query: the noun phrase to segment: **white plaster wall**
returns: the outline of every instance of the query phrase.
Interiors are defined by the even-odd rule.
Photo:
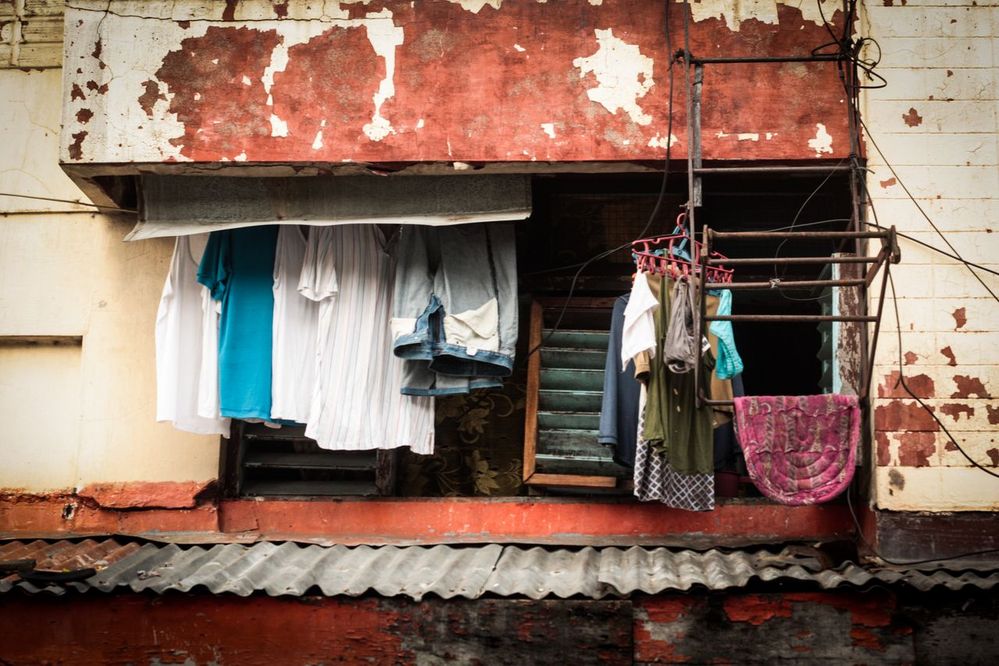
[[[114,481],[204,481],[217,476],[218,438],[191,436],[154,422],[155,392],[153,324],[172,245],[168,240],[125,244],[121,239],[131,226],[131,220],[92,214],[89,209],[75,205],[0,196],[0,423],[5,424],[0,439],[0,489],[40,492]],[[61,103],[60,71],[0,70],[0,192],[77,200],[83,196],[58,167],[58,128]],[[82,346],[42,347],[12,343],[16,336],[82,336]]]
[[[888,80],[888,88],[865,92],[862,112],[871,135],[927,214],[966,259],[999,270],[999,109],[997,77],[999,56],[999,3],[964,0],[910,0],[906,3],[869,3],[864,12],[861,32],[878,40],[883,56],[877,71]],[[961,264],[901,239],[902,264],[892,269],[899,298],[905,376],[932,382],[933,392],[926,401],[962,446],[977,461],[999,474],[999,305]],[[901,397],[874,400],[874,410],[901,407],[906,413],[902,424],[883,431],[882,463],[874,476],[876,504],[883,509],[941,511],[968,510],[999,510],[999,480],[973,468],[941,432],[910,436],[906,431],[919,431],[913,399]],[[945,250],[945,244],[913,204],[871,143],[867,144],[872,171],[867,181],[880,222]],[[891,303],[887,300],[874,383],[886,385],[885,377],[898,369],[897,327]],[[975,380],[982,386],[965,398],[958,383]],[[999,277],[981,274],[991,289],[999,294]],[[915,446],[923,447],[924,455],[914,456]]]
[[[1,450],[4,464],[0,468],[0,484],[6,488],[22,488],[34,491],[61,490],[72,487],[76,483],[80,432],[80,350],[79,346],[11,347],[0,346],[0,421],[3,425]]]

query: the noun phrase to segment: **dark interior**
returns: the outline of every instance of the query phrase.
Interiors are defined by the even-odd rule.
[[[518,245],[521,291],[537,295],[566,295],[571,288],[575,296],[616,296],[628,291],[634,266],[627,244],[636,238],[672,233],[678,213],[688,197],[683,173],[671,175],[656,217],[650,221],[662,184],[662,174],[566,175],[535,177],[533,185],[534,215],[519,227]],[[719,231],[775,230],[792,226],[810,230],[844,230],[849,224],[851,202],[847,177],[773,175],[709,176],[703,179],[703,206],[697,213],[697,224]],[[821,392],[821,335],[815,323],[734,323],[736,339],[745,364],[744,381],[747,395],[803,395]],[[737,291],[733,293],[733,314],[821,314],[823,296],[819,291]],[[812,240],[780,243],[772,241],[719,241],[715,249],[729,257],[820,256],[851,248],[838,248],[833,242]],[[785,266],[742,266],[734,273],[734,281],[766,281],[775,277],[786,279],[819,279],[826,266]],[[621,250],[588,265],[573,284],[573,277],[581,263],[606,250],[625,245]]]

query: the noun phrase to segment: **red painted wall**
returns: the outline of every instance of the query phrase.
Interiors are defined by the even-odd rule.
[[[0,659],[6,664],[69,663],[301,664],[332,663],[398,664],[442,662],[503,664],[758,663],[994,663],[999,647],[994,628],[996,599],[979,594],[907,593],[895,590],[845,591],[829,592],[747,593],[743,591],[679,594],[604,600],[430,599],[418,602],[402,598],[249,597],[197,594],[144,595],[91,593],[55,599],[38,596],[9,595],[0,601]]]
[[[356,20],[388,8],[394,25],[403,27],[404,40],[395,50],[394,92],[379,109],[394,131],[378,140],[363,133],[375,111],[373,96],[386,72],[386,59],[376,54],[364,25],[336,24],[305,42],[289,45],[287,66],[274,74],[269,96],[261,79],[283,37],[270,21],[241,21],[219,3],[217,20],[202,34],[181,38],[152,69],[139,97],[134,86],[118,86],[102,66],[115,52],[130,47],[114,38],[97,44],[71,42],[69,57],[83,68],[66,68],[67,121],[102,113],[126,123],[130,141],[180,153],[160,161],[189,160],[207,162],[245,158],[245,163],[444,162],[658,161],[664,157],[669,103],[668,51],[664,33],[665,3],[646,0],[562,0],[547,2],[508,0],[498,10],[487,4],[476,14],[445,0],[376,0],[341,6]],[[703,147],[707,159],[786,160],[838,159],[850,153],[845,100],[834,64],[824,63],[709,65],[704,76]],[[777,4],[778,24],[746,19],[735,32],[720,18],[689,21],[690,49],[697,56],[803,55],[830,40],[826,28],[802,17],[800,9]],[[639,110],[611,110],[590,98],[598,77],[578,61],[598,54],[597,31],[606,31],[652,61],[652,86],[634,101]],[[91,126],[72,126],[63,135],[66,164],[129,162],[114,158],[121,137],[103,136]],[[687,151],[684,66],[675,67],[673,119],[674,155],[682,158]],[[684,45],[684,5],[673,2],[669,24],[674,52]],[[154,117],[162,105],[182,126],[182,135],[166,137]],[[141,39],[171,40],[156,34],[162,21],[147,21]],[[641,84],[645,76],[624,68],[622,86]],[[833,137],[831,150],[819,151],[814,139],[822,131]],[[273,136],[272,114],[288,123],[287,136]],[[275,20],[288,14],[287,3],[275,6]],[[844,16],[839,10],[830,16],[838,32]],[[82,21],[104,21],[100,13],[86,12]],[[193,35],[189,21],[176,22]]]

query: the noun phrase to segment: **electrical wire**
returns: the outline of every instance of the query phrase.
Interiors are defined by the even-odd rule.
[[[851,497],[851,493],[847,491],[846,498],[848,508],[855,526],[857,535],[860,540],[875,557],[888,564],[896,566],[910,566],[964,559],[977,556],[995,553],[999,553],[999,548],[994,548],[968,552],[949,556],[916,560],[901,561],[888,558],[881,554],[869,540],[864,536],[862,527],[855,511]]]
[[[133,214],[137,214],[136,210],[120,208],[121,207],[105,206],[81,201],[39,196],[35,195],[29,195],[0,192],[0,196],[52,202],[59,203],[64,203],[82,206],[91,207],[98,209]],[[70,213],[76,211],[66,211]]]
[[[947,252],[933,245],[901,232],[896,231],[895,234],[899,237],[920,245],[951,259],[977,269],[983,272],[999,276],[999,270],[992,269],[976,263],[965,260],[959,256]],[[865,222],[866,225],[881,230],[889,230],[889,228],[875,223]]]
[[[861,124],[867,138],[875,148],[885,165],[893,175],[899,185],[915,206],[920,213],[936,233],[944,242],[954,255],[969,271],[990,295],[995,300],[999,303],[999,297],[986,283],[983,279],[960,254],[925,211],[911,192],[901,179],[893,166],[884,155],[865,123],[861,119]]]
[[[999,478],[999,473],[990,470],[973,459],[959,444],[932,409],[907,386],[904,370],[901,333],[902,325],[899,312],[897,297],[893,280],[887,263],[884,267],[891,292],[896,322],[899,374],[895,387],[901,385],[907,394],[911,397],[929,414],[952,443],[973,467],[977,468],[995,478]]]
[[[666,151],[663,176],[657,199],[649,218],[638,237],[645,237],[658,215],[666,195],[670,169],[673,117],[674,91],[674,67],[678,59],[672,52],[672,38],[669,24],[671,0],[665,0],[664,34],[668,59],[668,93]],[[557,318],[552,327],[544,338],[528,351],[525,358],[529,358],[540,350],[558,330],[570,303],[580,276],[589,265],[626,248],[630,248],[632,243],[628,242],[598,253],[580,264],[571,281],[570,286]]]
[[[965,260],[929,216],[903,181],[874,138],[859,112],[859,90],[885,87],[888,81],[874,71],[881,61],[881,48],[877,40],[865,37],[853,42],[849,39],[849,29],[856,10],[856,0],[850,0],[847,18],[844,22],[843,35],[837,39],[831,25],[824,15],[821,0],[816,0],[819,13],[825,27],[834,41],[813,49],[813,54],[831,46],[836,45],[851,64],[860,69],[871,79],[878,79],[881,83],[874,86],[855,84],[852,91],[840,67],[840,78],[847,96],[851,101],[851,111],[859,128],[863,129],[865,135],[897,182],[922,216],[953,253],[953,258],[960,261],[990,295],[993,299],[999,302],[999,297],[975,270],[980,267]],[[868,44],[878,47],[878,56],[873,59],[862,59],[859,52]],[[861,179],[869,202],[870,196],[865,179]],[[856,130],[851,123],[851,133]],[[996,271],[987,270],[992,274]]]
[[[831,170],[826,176],[804,201],[797,211],[791,223],[786,230],[793,230],[796,226],[799,219],[802,213],[809,203],[818,193],[832,177],[837,171]],[[779,257],[782,249],[790,239],[788,238],[779,243],[774,256],[775,259]],[[777,266],[775,263],[774,268],[774,279],[782,279],[786,275],[787,265],[785,265],[779,277],[777,274]],[[848,159],[844,157],[834,167],[839,167]]]
[[[901,385],[907,394],[916,401],[919,406],[930,415],[951,442],[972,466],[998,479],[999,474],[985,467],[973,459],[955,439],[933,410],[911,390],[905,380],[901,331],[902,327],[894,281],[890,271],[890,264],[885,263],[885,277],[891,289],[892,300],[896,321],[898,364],[898,379],[895,386]],[[906,194],[933,229],[947,245],[954,255],[947,255],[962,263],[992,296],[995,300],[999,301],[996,295],[973,269],[970,262],[964,259],[926,213],[910,191],[905,185],[872,136],[870,131],[858,113],[857,120],[867,137]],[[859,179],[864,190],[865,197],[875,219],[873,226],[882,229],[865,178]],[[832,29],[822,13],[821,1],[817,0],[819,11],[827,30],[832,34]],[[856,105],[855,96],[847,87],[844,79],[844,86],[852,105]],[[947,254],[939,249],[902,234],[902,236],[942,253]],[[865,66],[856,58],[855,53],[850,55],[853,63],[863,70]],[[880,46],[878,60],[866,63],[871,69],[880,62]],[[844,27],[844,36],[841,44],[846,46],[848,23]],[[851,13],[856,0],[851,0]],[[868,40],[875,44],[876,40]]]
[[[863,38],[852,44],[848,39],[852,18],[855,14],[856,0],[850,0],[848,13],[844,25],[842,38],[837,39],[823,12],[821,0],[817,0],[818,9],[824,25],[842,53],[847,54],[852,65],[864,71],[869,80],[879,80],[879,85],[863,86],[854,81],[853,89],[848,85],[844,71],[845,65],[839,66],[839,76],[847,97],[850,101],[851,113],[854,120],[851,124],[851,140],[859,149],[859,128],[863,128],[866,135],[907,195],[930,225],[953,252],[949,254],[940,249],[904,234],[895,234],[962,262],[990,294],[995,295],[973,269],[971,262],[967,262],[939,230],[904,184],[875,141],[859,113],[859,90],[863,88],[878,88],[887,86],[887,80],[874,72],[881,59],[881,48],[875,39]],[[932,410],[913,392],[905,381],[900,318],[897,296],[889,265],[886,261],[884,278],[890,286],[896,325],[898,360],[898,380],[895,387],[900,385],[934,420],[952,443],[973,466],[994,477],[999,477],[997,473],[987,469],[972,458],[955,439]],[[999,552],[999,548],[986,549],[945,557],[901,562],[884,557],[865,537],[848,492],[847,497],[848,508],[856,528],[857,536],[874,555],[888,564],[908,566],[949,561]],[[869,226],[884,230],[880,224],[870,195],[866,177],[854,179],[860,182],[867,203],[875,219],[873,224],[864,222]],[[867,43],[878,47],[877,58],[864,60],[859,57],[859,53]],[[814,53],[833,44],[827,44],[815,49]]]
[[[970,456],[960,445],[930,408],[910,389],[905,380],[903,358],[902,354],[901,323],[893,279],[890,270],[890,265],[886,263],[885,268],[886,273],[885,278],[889,281],[896,320],[896,333],[898,337],[898,367],[899,377],[895,387],[901,385],[908,395],[917,401],[920,406],[932,416],[942,430],[954,445],[971,464],[992,476],[999,478],[999,474],[987,469],[974,460]],[[881,554],[878,550],[864,535],[863,530],[852,503],[851,493],[847,491],[846,495],[847,505],[856,529],[857,536],[870,552],[882,561],[892,565],[901,566],[909,566],[957,560],[988,554],[999,553],[999,548],[984,549],[943,557],[903,561],[890,559]]]

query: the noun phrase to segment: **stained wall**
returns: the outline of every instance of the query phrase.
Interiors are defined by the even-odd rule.
[[[866,91],[863,97],[871,171],[867,182],[872,201],[870,216],[918,240],[994,270],[999,269],[999,136],[997,86],[999,47],[999,8],[996,3],[955,0],[925,0],[902,2],[869,3],[863,15],[862,30],[879,42],[882,58],[877,70],[887,81],[886,88]],[[999,276],[978,271],[979,280],[961,263],[904,238],[900,241],[903,263],[892,269],[901,320],[897,324],[889,290],[877,359],[874,413],[877,506],[897,510],[994,510],[999,508],[999,479],[974,468],[960,450],[995,474],[999,474],[999,304],[987,290],[999,295]],[[908,386],[940,420],[938,424],[898,382],[900,370]]]
[[[668,84],[661,6],[634,0],[551,2],[485,0],[290,2],[111,2],[80,1],[70,10],[63,73],[49,33],[58,3],[0,2],[0,146],[0,191],[66,199],[82,196],[59,167],[169,168],[180,163],[194,169],[232,165],[442,162],[464,170],[468,164],[659,160],[665,155]],[[77,205],[0,196],[0,259],[1,417],[5,423],[0,488],[40,491],[131,481],[207,482],[217,474],[217,443],[153,423],[153,319],[170,252],[170,242],[120,243],[130,221]],[[996,268],[997,168],[997,7],[960,0],[885,1],[865,8],[859,30],[880,40],[886,88],[864,93],[863,115],[873,138],[897,170],[891,174],[871,143],[869,188],[879,219],[933,246],[945,246],[903,191],[903,182],[965,259]],[[904,510],[991,510],[999,507],[999,482],[969,465],[937,425],[895,382],[899,352],[908,381],[973,459],[995,471],[998,465],[999,307],[964,266],[902,239],[903,264],[893,270],[899,297],[902,343],[898,344],[889,307],[879,346],[873,418],[876,502],[881,508]],[[717,159],[839,159],[848,152],[842,98],[824,65],[739,66],[711,68],[705,84],[705,151]],[[691,49],[703,56],[795,51],[827,41],[818,6],[808,2],[736,3],[715,1],[691,4]],[[678,86],[674,119],[675,155],[685,154],[683,86]],[[682,2],[671,9],[671,35],[683,36]],[[41,348],[32,340],[54,336],[69,346]],[[825,2],[825,16],[841,22],[836,3]],[[997,277],[982,273],[981,278],[998,294]]]
[[[643,0],[424,0],[338,0],[327,2],[246,0],[223,3],[196,0],[135,2],[83,0],[68,8],[61,159],[69,166],[215,162],[323,164],[328,168],[356,163],[433,163],[661,161],[671,140],[678,158],[687,152],[684,69],[674,67],[672,133],[668,129],[670,55],[688,41],[698,57],[805,53],[829,40],[817,4],[779,1],[755,3],[694,2],[692,20],[686,20],[683,3],[671,4],[667,39],[666,3]],[[704,154],[713,159],[835,159],[850,153],[844,106],[834,67],[826,63],[787,63],[778,65],[713,65],[705,75],[703,118]],[[835,24],[844,21],[834,2],[826,2],[825,16]],[[807,80],[807,94],[778,94],[800,89]]]
[[[202,483],[217,476],[218,439],[190,436],[155,422],[153,325],[158,301],[172,249],[169,239],[128,245],[121,240],[132,224],[128,216],[94,214],[91,207],[0,195],[0,420],[4,425],[0,438],[0,488],[4,492],[87,491],[96,485],[139,480]],[[82,194],[58,166],[58,135],[61,104],[61,73],[57,58],[33,62],[32,69],[0,68],[0,187],[0,192],[80,201]]]

